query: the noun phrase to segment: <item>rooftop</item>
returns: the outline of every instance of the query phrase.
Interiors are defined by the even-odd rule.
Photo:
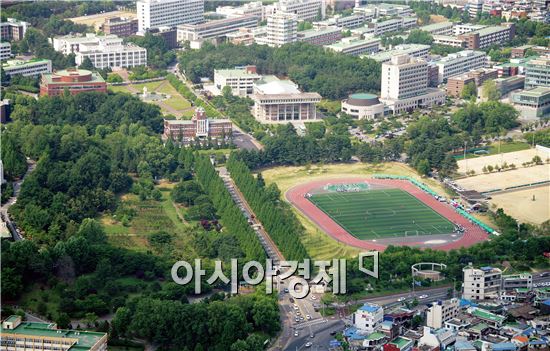
[[[369,334],[367,338],[369,340],[377,340],[381,339],[385,337],[385,334],[380,332],[374,332],[370,334]]]
[[[489,27],[482,28],[465,34],[477,33],[481,36],[489,35],[495,33],[502,31],[509,30],[509,28],[504,26],[487,26]]]
[[[261,93],[266,94],[297,94],[301,93],[295,83],[289,80],[280,80],[273,76],[266,76],[260,80],[256,82],[255,86]]]
[[[480,308],[473,308],[470,313],[475,316],[481,319],[488,320],[494,322],[501,322],[505,320],[505,317],[498,315],[495,314]]]
[[[328,28],[323,28],[318,30],[312,29],[298,32],[299,39],[300,38],[305,38],[314,37],[320,35],[331,33],[341,32],[341,28],[335,27],[326,27]]]
[[[398,45],[393,48],[394,49],[383,51],[369,55],[362,55],[361,58],[370,58],[378,62],[382,62],[391,60],[391,57],[398,55],[407,54],[413,53],[418,51],[429,50],[430,46],[421,44],[401,44],[403,45]]]
[[[407,344],[411,342],[411,340],[400,336],[398,336],[390,342],[389,343],[389,344],[393,344],[397,346],[399,349],[403,349]]]
[[[516,93],[523,96],[536,97],[540,97],[544,95],[546,95],[550,93],[550,87],[538,87],[528,90],[524,90],[520,92]]]
[[[380,310],[381,308],[380,306],[372,304],[366,303],[364,305],[358,308],[358,311],[366,312],[370,313],[374,313]]]
[[[428,25],[422,26],[418,29],[425,31],[431,31],[444,28],[451,27],[453,26],[453,23],[448,21],[444,21],[446,22],[442,22],[430,24]]]
[[[84,81],[87,83],[92,82],[96,83],[100,83],[105,82],[103,78],[99,73],[90,71],[88,70],[72,68],[73,69],[60,70],[53,73],[45,73],[41,76],[44,83],[51,84],[66,84],[68,81],[54,81],[53,78],[57,76],[68,77],[80,77],[89,75],[91,79]]]
[[[243,69],[236,68],[234,69],[216,69],[215,72],[216,74],[220,74],[226,77],[231,77],[235,78],[244,77],[262,77],[259,74],[250,72],[243,68]]]
[[[25,65],[44,64],[45,64],[52,61],[45,59],[41,59],[21,60],[16,59],[12,60],[3,61],[1,66],[5,68],[16,67]]]
[[[484,330],[490,327],[485,323],[479,323],[470,327],[469,329],[476,332],[480,333]]]
[[[465,50],[450,54],[447,56],[442,58],[438,61],[435,63],[445,63],[457,60],[460,60],[467,57],[481,56],[485,56],[486,54],[485,53],[481,51],[468,50]]]
[[[336,51],[339,51],[346,48],[350,48],[356,46],[364,45],[368,44],[372,44],[380,42],[380,39],[377,39],[372,38],[368,39],[358,39],[346,40],[342,40],[336,43],[329,45],[327,45],[324,47],[332,49]]]

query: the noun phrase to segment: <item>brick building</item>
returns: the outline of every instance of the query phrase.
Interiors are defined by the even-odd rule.
[[[124,37],[128,36],[135,35],[138,30],[138,19],[136,18],[112,17],[107,19],[106,19],[101,28],[104,33],[108,35],[112,34],[117,36]]]
[[[80,69],[72,68],[64,70],[58,71],[54,73],[42,74],[40,85],[40,96],[51,96],[62,95],[66,89],[73,95],[83,92],[96,91],[106,93],[107,90],[105,81],[98,73]]]
[[[204,110],[200,107],[196,109],[195,114],[191,120],[164,120],[164,127],[163,140],[171,139],[173,142],[187,144],[196,139],[196,138],[203,139],[211,138],[216,140],[229,139],[232,134],[232,122],[227,119],[208,119]]]

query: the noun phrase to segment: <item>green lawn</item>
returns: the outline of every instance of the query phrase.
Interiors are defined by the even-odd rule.
[[[422,235],[448,234],[453,232],[454,225],[449,221],[410,194],[400,189],[379,189],[356,192],[335,192],[314,195],[308,199],[330,217],[350,234],[360,239],[365,240],[390,237],[398,237]]]

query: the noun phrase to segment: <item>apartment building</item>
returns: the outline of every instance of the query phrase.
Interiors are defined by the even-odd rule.
[[[356,13],[348,16],[336,15],[328,19],[323,21],[313,22],[313,29],[322,29],[330,27],[337,27],[341,28],[350,29],[356,28],[362,26],[367,21],[371,19],[366,18],[364,13]]]
[[[465,42],[464,47],[468,49],[484,49],[492,45],[504,43],[514,38],[515,32],[515,24],[511,23],[506,23],[499,26],[491,26],[463,34],[457,37]]]
[[[532,274],[528,273],[518,273],[520,274],[502,275],[502,290],[507,291],[517,289],[533,289],[533,279]]]
[[[3,321],[0,333],[0,349],[6,351],[51,351],[60,350],[73,351],[77,350],[86,351],[107,351],[107,334],[105,333],[58,329],[56,323],[43,323],[22,321],[22,317],[13,315]]]
[[[8,60],[10,57],[11,59],[11,44],[8,42],[1,42],[0,45],[0,60]]]
[[[274,76],[265,76],[254,84],[254,91],[252,97],[254,103],[253,112],[256,119],[261,122],[270,123],[287,123],[317,120],[316,108],[316,104],[321,101],[321,96],[317,93],[309,93],[301,92],[296,84],[289,80],[280,80]]]
[[[297,41],[297,25],[298,21],[296,15],[281,13],[276,13],[268,17],[267,22],[267,29],[265,35],[255,37],[255,41],[259,44],[262,44],[274,47],[278,47],[288,43],[291,43]]]
[[[138,32],[138,22],[137,18],[116,17],[112,17],[106,19],[104,23],[101,25],[101,29],[105,35],[116,35],[120,37],[124,37],[134,35]]]
[[[30,23],[22,21],[18,21],[17,19],[11,18],[7,18],[7,22],[0,22],[0,36],[2,40],[9,41],[19,41],[23,39],[25,35],[26,31],[30,26]]]
[[[32,76],[37,76],[43,73],[52,73],[52,64],[51,60],[40,59],[22,60],[17,60],[15,59],[13,60],[2,61],[2,68],[7,76],[11,76],[15,75]]]
[[[325,19],[325,0],[279,0],[278,2],[273,4],[276,13],[280,13],[291,14],[296,15],[297,21],[311,21],[317,19]]]
[[[459,308],[459,304],[458,299],[453,298],[453,299],[441,301],[433,302],[426,312],[426,326],[437,329],[444,327],[444,323],[458,316]]]
[[[315,45],[323,46],[332,44],[342,39],[342,29],[337,27],[329,27],[317,30],[313,29],[304,31],[297,32],[298,37],[298,41],[303,41]]]
[[[525,88],[528,89],[541,86],[544,87],[550,87],[550,57],[542,57],[540,58],[531,60],[526,63],[525,72],[526,77],[525,80]]]
[[[50,73],[42,74],[40,85],[40,96],[53,96],[62,95],[66,91],[73,95],[83,92],[87,92],[94,91],[106,93],[107,91],[107,87],[105,82],[101,75],[96,72],[74,68],[70,68],[65,70],[61,70],[54,73]]]
[[[462,74],[475,69],[488,66],[488,58],[486,54],[480,51],[465,50],[456,53],[450,54],[447,56],[436,62],[439,72],[438,79],[439,83],[446,82],[448,78]]]
[[[203,108],[200,107],[195,110],[195,113],[191,120],[164,120],[164,130],[162,138],[165,140],[171,139],[174,143],[188,144],[197,139],[207,139],[220,140],[224,139],[229,140],[232,135],[232,122],[227,119],[208,119]]]
[[[263,5],[261,1],[255,1],[246,3],[241,6],[218,6],[216,9],[216,13],[224,16],[228,18],[236,17],[249,16],[255,16],[262,21],[266,19],[268,15],[274,14],[269,12],[269,7]]]
[[[453,28],[454,24],[451,22],[445,21],[447,22],[442,22],[430,24],[429,25],[421,26],[419,29],[423,31],[427,32],[433,35],[452,35],[453,33]]]
[[[501,284],[502,272],[500,269],[488,266],[479,268],[475,268],[470,264],[463,269],[463,285],[462,298],[470,300],[475,300],[496,299],[499,295]]]
[[[230,87],[233,95],[240,96],[247,96],[252,94],[254,83],[261,79],[261,75],[257,74],[256,66],[247,66],[243,67],[237,67],[234,69],[222,69],[214,70],[214,86],[221,91],[226,86]]]
[[[139,0],[136,4],[139,24],[138,29],[141,33],[151,29],[165,26],[174,27],[183,24],[193,24],[202,22],[204,19],[204,0]]]
[[[254,28],[258,26],[259,17],[252,15],[245,15],[238,17],[233,17],[222,19],[209,21],[198,24],[184,24],[177,26],[177,38],[178,42],[189,41],[195,41],[221,37],[229,33],[237,31],[240,28]]]
[[[351,55],[356,56],[366,54],[370,54],[379,52],[380,43],[380,39],[374,38],[362,39],[354,37],[347,37],[349,38],[344,38],[340,41],[336,43],[329,45],[323,46],[326,48],[333,51]]]
[[[353,315],[352,321],[355,327],[359,330],[364,333],[371,333],[378,329],[383,320],[384,314],[384,310],[381,306],[369,303],[365,303],[363,306],[359,307]]]
[[[430,45],[416,44],[402,44],[400,45],[395,45],[392,49],[378,52],[370,55],[365,55],[361,57],[369,58],[381,63],[388,62],[390,61],[392,57],[402,55],[408,55],[411,57],[425,58],[429,55]]]

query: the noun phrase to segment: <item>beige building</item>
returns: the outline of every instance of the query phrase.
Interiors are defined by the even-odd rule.
[[[297,26],[298,20],[296,15],[283,13],[276,13],[267,17],[267,29],[265,35],[256,37],[255,38],[256,43],[274,47],[278,47],[288,43],[291,43],[297,41]]]
[[[454,318],[458,315],[459,309],[458,299],[454,298],[449,300],[441,301],[434,302],[428,309],[426,313],[426,326],[436,329],[442,328],[446,322]]]
[[[464,299],[475,300],[495,299],[498,298],[500,290],[502,277],[502,273],[500,269],[492,267],[488,267],[474,268],[471,264],[463,269],[463,290],[462,295]]]
[[[270,123],[275,123],[282,122],[287,123],[309,121],[317,119],[316,108],[316,104],[320,102],[321,96],[317,93],[307,93],[301,92],[296,84],[289,80],[280,80],[274,76],[266,76],[255,83],[252,98],[254,102],[253,112],[256,119],[261,122]]]
[[[253,89],[254,83],[261,79],[261,75],[257,74],[256,70],[256,66],[246,66],[246,67],[231,69],[224,69],[214,70],[214,86],[221,91],[226,86],[230,87],[233,95],[240,96],[247,96],[253,93]]]
[[[341,105],[341,112],[345,113],[357,119],[376,119],[384,116],[384,104],[381,103],[376,95],[364,93],[358,93],[354,94],[351,94],[348,99],[342,100]]]

